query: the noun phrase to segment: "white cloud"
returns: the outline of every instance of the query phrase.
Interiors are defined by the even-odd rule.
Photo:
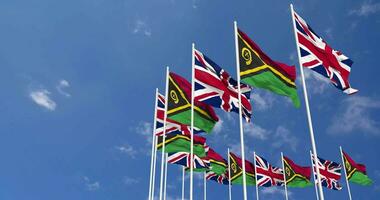
[[[48,90],[44,89],[40,89],[32,91],[31,91],[29,95],[32,100],[38,105],[43,107],[51,111],[54,111],[56,108],[57,104],[49,97],[50,93]]]
[[[250,97],[251,98],[254,105],[253,107],[255,110],[262,111],[270,109],[273,105],[275,99],[272,94],[271,94],[267,92],[258,92],[257,90],[253,90]]]
[[[380,135],[380,130],[379,128],[380,122],[375,120],[371,116],[371,111],[380,109],[380,100],[374,100],[368,97],[356,96],[348,96],[342,103],[337,113],[333,118],[332,122],[328,129],[328,132],[334,134],[347,134],[352,132],[355,130],[367,134]]]
[[[141,121],[135,129],[136,132],[141,135],[144,136],[149,143],[147,144],[151,144],[152,140],[152,136],[153,132],[152,127],[152,123],[148,122],[144,122],[144,120],[142,123]]]
[[[148,37],[149,37],[153,34],[152,33],[149,27],[146,22],[140,19],[139,19],[135,21],[134,27],[132,31],[133,34],[142,34]]]
[[[282,146],[288,147],[295,152],[296,151],[299,140],[294,135],[293,136],[289,130],[282,126],[279,126],[276,130],[275,134],[274,134],[272,146],[276,148],[277,148],[284,147]]]
[[[330,84],[331,84],[329,79],[321,75],[320,74],[308,69],[304,69],[304,74],[308,91],[314,94],[323,94],[327,88],[331,86]],[[299,82],[301,82],[301,77],[298,77]],[[299,83],[300,87],[302,83]]]
[[[223,128],[223,121],[224,120],[220,119],[219,120],[215,125],[213,129],[213,132],[216,134],[222,133],[221,132]]]
[[[92,182],[90,180],[87,176],[84,176],[83,179],[85,183],[86,189],[89,191],[95,191],[99,189],[100,187],[100,183],[98,181]]]
[[[332,30],[331,26],[330,28],[325,29],[324,32],[329,39],[333,39]]]
[[[267,130],[263,128],[258,125],[255,125],[251,123],[246,123],[245,121],[243,125],[244,129],[244,133],[248,136],[252,137],[256,139],[264,140],[268,139],[269,135],[270,135],[270,131]]]
[[[123,179],[123,183],[126,185],[132,185],[136,184],[140,182],[139,180],[131,177],[124,177]]]
[[[283,187],[280,188],[276,187],[264,187],[264,188],[260,190],[260,194],[261,193],[264,195],[277,195],[275,194],[285,195],[285,191]],[[288,196],[291,196],[292,194],[288,189]]]
[[[368,16],[372,14],[376,14],[376,13],[380,12],[380,3],[374,3],[371,1],[365,1],[361,4],[360,8],[351,10],[351,11],[348,13],[352,15],[363,16]]]
[[[58,85],[56,87],[57,91],[62,95],[66,97],[70,97],[72,96],[68,93],[64,91],[64,89],[70,87],[70,85],[68,81],[63,79],[61,80],[60,80]]]
[[[135,156],[137,153],[137,152],[134,148],[133,146],[126,144],[125,144],[121,146],[116,146],[115,149],[116,149],[121,153],[125,154],[132,158],[135,158]]]

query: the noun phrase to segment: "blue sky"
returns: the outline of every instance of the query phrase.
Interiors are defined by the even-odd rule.
[[[70,0],[62,1],[40,0],[33,1],[11,0],[1,0],[0,5],[0,58],[1,70],[0,87],[2,95],[0,106],[0,198],[24,200],[65,199],[113,199],[145,199],[148,191],[150,152],[149,137],[151,133],[155,88],[164,89],[165,66],[169,65],[173,71],[189,79],[191,67],[191,43],[236,77],[233,30],[233,20],[274,59],[290,64],[298,64],[297,59],[288,1],[212,1],[196,0],[188,1],[168,0],[133,1],[123,0]],[[377,61],[380,29],[380,2],[367,0],[329,1],[293,1],[296,11],[334,48],[342,51],[354,61],[350,78],[352,86],[359,89],[359,93],[353,96],[346,96],[315,74],[307,72],[307,82],[319,156],[339,162],[339,144],[356,160],[367,165],[369,176],[376,182],[370,187],[351,186],[353,196],[356,200],[366,193],[366,199],[376,199],[380,194],[380,163],[379,159],[380,123],[380,99]],[[253,159],[253,150],[274,164],[280,165],[280,151],[302,165],[309,165],[310,142],[304,105],[296,110],[287,99],[257,89],[252,95],[254,123],[245,125],[247,157]],[[214,132],[207,137],[208,144],[225,156],[228,148],[239,151],[238,116],[218,111],[221,120]],[[169,199],[177,199],[180,195],[180,172],[178,166],[169,166],[168,193]],[[227,187],[209,182],[208,199],[228,199]],[[314,188],[302,189],[291,189],[291,199],[314,199]],[[261,189],[259,194],[265,199],[282,199],[282,188]],[[346,199],[347,195],[345,188],[340,192],[324,190],[327,199]],[[197,200],[202,196],[202,183],[197,175],[195,193]],[[233,186],[234,199],[241,199],[243,189],[239,186]],[[254,198],[254,188],[249,188],[249,198]],[[299,89],[300,98],[303,92]]]

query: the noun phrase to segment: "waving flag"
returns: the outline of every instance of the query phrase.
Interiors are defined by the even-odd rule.
[[[341,170],[342,166],[339,164],[332,161],[325,160],[318,157],[318,165],[317,165],[319,169],[321,180],[321,185],[330,189],[337,190],[341,190],[342,188],[338,181],[341,177]],[[315,167],[314,155],[312,155],[312,159],[314,171],[316,170]],[[317,175],[315,172],[315,180],[318,180]]]
[[[231,183],[236,184],[243,184],[243,178],[242,159],[231,152],[230,153],[229,157],[230,161]],[[246,174],[246,181],[247,185],[255,185],[255,174],[254,167],[252,163],[246,160],[245,162]]]
[[[367,175],[366,170],[366,166],[362,164],[356,163],[348,154],[343,151],[343,158],[345,166],[347,177],[347,179],[351,182],[361,185],[366,186],[372,185],[372,181]]]
[[[211,171],[219,175],[223,174],[226,172],[227,166],[227,161],[219,154],[215,152],[212,148],[208,148],[207,155],[207,159],[210,163],[210,171]]]
[[[298,44],[299,50],[301,56],[300,61],[302,66],[311,69],[316,72],[330,79],[333,85],[347,94],[352,94],[357,92],[358,90],[351,88],[349,81],[349,77],[353,61],[339,51],[332,49],[321,37],[317,35],[307,23],[294,11],[294,17],[296,28],[296,36],[298,40]]]
[[[218,175],[218,174],[212,171],[208,171],[206,174],[206,179],[208,180],[212,180],[218,183],[222,184],[227,185],[229,184],[228,177],[228,173]]]
[[[191,164],[191,158],[190,153],[186,152],[178,152],[174,153],[169,153],[168,156],[168,163],[181,165],[189,168]],[[203,170],[209,169],[209,162],[206,161],[208,160],[203,159],[196,155],[194,155],[193,158],[194,160],[193,165],[193,169],[205,169]]]
[[[190,135],[184,135],[175,133],[171,133],[166,135],[165,142],[165,152],[167,153],[186,152],[190,153],[191,142],[191,138]],[[200,157],[204,157],[206,156],[207,146],[205,143],[206,139],[205,138],[200,136],[194,135],[194,155],[196,155]],[[162,148],[163,144],[163,136],[159,136],[157,140],[157,149],[159,150]]]
[[[157,102],[158,100],[157,107],[156,127],[156,135],[159,136],[163,135],[164,129],[163,129],[165,110],[165,99],[164,95],[160,94],[158,94]],[[166,134],[175,132],[179,134],[190,135],[191,131],[191,130],[190,126],[183,124],[167,118],[166,121]],[[194,133],[196,134],[205,132],[195,127],[194,128]]]
[[[258,88],[262,88],[268,90],[277,94],[289,97],[292,101],[296,108],[300,106],[300,101],[297,93],[295,81],[296,77],[296,71],[294,66],[289,66],[280,62],[274,61],[261,50],[259,46],[252,41],[245,33],[238,29],[238,46],[240,69],[240,75],[243,82],[251,86]]]
[[[285,176],[286,180],[286,185],[289,187],[303,188],[306,187],[314,185],[310,182],[311,171],[311,167],[303,167],[296,164],[290,159],[284,156],[283,159]]]
[[[169,91],[168,106],[167,117],[170,119],[183,124],[190,125],[191,123],[191,84],[187,80],[180,76],[174,73],[170,72],[169,77]],[[215,113],[212,107],[202,102],[194,101],[194,126],[198,128],[203,130],[208,133],[212,130],[216,122],[219,120]]]
[[[258,186],[268,187],[275,186],[282,186],[284,183],[284,177],[282,168],[274,167],[270,164],[263,158],[257,155],[255,155],[255,162],[256,172],[257,182]]]
[[[234,112],[239,113],[238,85],[237,81],[232,78],[227,72],[199,51],[194,49],[195,61],[195,100],[203,102],[214,107],[220,108],[227,112]],[[241,84],[241,90],[242,114],[249,123],[251,116],[252,110],[249,98],[251,89],[248,85]]]

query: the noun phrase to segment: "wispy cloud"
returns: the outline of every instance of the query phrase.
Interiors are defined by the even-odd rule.
[[[273,137],[273,141],[272,146],[276,148],[287,147],[289,147],[292,151],[296,152],[299,140],[298,141],[297,137],[292,134],[291,133],[288,129],[282,126],[279,126],[276,130],[276,131]]]
[[[115,146],[115,149],[119,151],[120,153],[125,154],[132,158],[135,158],[136,154],[138,153],[134,148],[133,146],[126,144],[125,144],[121,146]]]
[[[216,134],[218,134],[222,131],[223,127],[223,122],[225,122],[221,119],[219,119],[219,120],[215,125],[213,129],[213,132]]]
[[[50,93],[48,90],[44,89],[39,89],[31,91],[29,95],[32,100],[38,105],[47,109],[48,110],[53,111],[55,110],[57,105],[50,97]]]
[[[363,1],[359,8],[349,11],[350,16],[351,15],[364,16],[368,16],[380,12],[380,3],[377,3],[379,2],[374,3],[371,1]]]
[[[140,182],[140,180],[135,178],[129,177],[124,177],[123,179],[123,183],[126,185],[132,185],[136,184]]]
[[[307,69],[305,69],[304,72],[305,79],[307,80],[308,91],[309,91],[314,94],[320,94],[325,93],[325,90],[332,85],[329,84],[331,84],[329,79],[311,70]],[[301,77],[298,77],[299,85],[301,85]]]
[[[83,179],[85,184],[86,190],[91,191],[95,191],[99,189],[100,189],[100,183],[97,181],[94,182],[90,181],[90,179],[86,176],[84,176]]]
[[[380,109],[380,101],[368,97],[358,96],[350,96],[342,102],[341,106],[338,110],[337,114],[333,117],[332,122],[327,131],[332,134],[347,134],[353,132],[354,130],[357,132],[361,132],[365,134],[380,135],[380,130],[379,128],[380,122],[375,120],[371,116],[371,111]]]
[[[145,21],[141,19],[137,19],[134,24],[134,26],[132,32],[134,34],[142,34],[148,37],[150,37],[152,34],[150,27],[147,25],[146,21]]]
[[[252,100],[254,109],[260,111],[264,111],[269,109],[272,108],[273,105],[275,101],[275,99],[274,95],[270,92],[266,92],[258,90],[253,90],[250,97]]]
[[[251,137],[256,138],[254,139],[264,140],[268,139],[269,135],[270,135],[270,131],[267,130],[258,125],[250,123],[244,123],[243,125],[244,129],[244,133]]]
[[[138,127],[135,127],[135,132],[145,137],[147,142],[150,142],[147,144],[151,144],[152,140],[152,136],[153,132],[152,127],[152,123],[143,121],[141,122],[136,126]]]
[[[69,92],[67,92],[63,90],[67,88],[71,86],[70,85],[68,81],[63,79],[62,80],[61,79],[56,87],[57,91],[62,95],[66,97],[71,97],[71,94],[67,93]]]
[[[263,188],[260,192],[261,193],[264,195],[285,195],[285,192],[283,188],[271,187],[265,187],[267,188]],[[288,196],[291,196],[292,194],[289,190],[288,192]]]

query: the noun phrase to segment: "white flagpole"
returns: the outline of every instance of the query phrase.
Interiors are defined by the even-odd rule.
[[[194,96],[195,78],[195,73],[194,68],[195,62],[194,53],[195,49],[195,45],[196,44],[192,43],[192,72],[191,99],[191,136],[190,159],[190,192],[190,200],[193,200],[193,169],[194,153],[193,145],[194,135]]]
[[[256,199],[259,200],[259,194],[258,185],[257,178],[256,163],[256,154],[254,151],[254,166],[255,176],[255,180],[256,184],[255,182],[256,192]]]
[[[340,145],[340,150],[342,161],[342,163],[345,175],[346,182],[349,198],[349,200],[352,200],[351,191],[350,192],[350,187],[347,175],[346,166],[344,161],[342,148]]]
[[[254,151],[254,166],[255,176],[255,180],[256,184],[255,182],[256,192],[256,200],[259,200],[259,194],[258,185],[257,178],[256,163],[256,154]]]
[[[168,86],[169,80],[169,67],[167,67],[166,70],[166,77],[165,96],[165,108],[163,130],[163,144],[161,150],[162,151],[161,156],[161,168],[160,185],[160,189],[159,200],[163,200],[163,194],[164,170],[164,166],[166,162],[165,159],[165,149],[166,131],[166,124],[168,101]]]
[[[168,153],[166,153],[165,158],[165,171],[164,186],[164,190],[163,199],[166,200],[167,194],[166,196],[167,188],[167,170],[168,164],[167,159],[168,161],[167,157],[168,159]]]
[[[155,183],[156,171],[156,167],[157,163],[156,165],[157,155],[157,136],[155,136],[154,144],[155,142],[154,151],[154,159],[153,164],[154,162],[153,169],[152,185],[152,187],[151,200],[155,199],[154,198],[155,188]]]
[[[149,191],[149,195],[148,199],[152,200],[152,194],[154,189],[153,186],[153,176],[155,176],[154,172],[153,171],[153,167],[155,164],[155,159],[154,161],[155,153],[155,136],[156,124],[157,108],[157,104],[158,88],[156,88],[155,93],[154,116],[153,126],[152,137],[152,141],[151,158],[150,175]]]
[[[229,200],[232,200],[232,195],[231,186],[232,188],[231,181],[231,175],[230,160],[230,151],[228,147],[228,157],[227,155],[228,159],[228,172],[229,188]]]
[[[286,180],[286,173],[285,175],[286,171],[284,165],[284,161],[283,152],[281,152],[281,156],[282,164],[283,172],[284,180],[285,194],[286,200],[288,200],[287,183]]]
[[[236,57],[237,82],[238,86],[238,90],[239,110],[239,116],[240,132],[241,152],[242,159],[243,181],[243,192],[244,200],[247,200],[247,191],[246,176],[245,157],[244,139],[243,126],[242,112],[241,99],[241,94],[240,75],[240,65],[238,47],[238,38],[237,23],[238,22],[234,21],[235,45]]]
[[[185,168],[183,165],[182,170],[182,200],[184,200],[184,196],[185,186]]]
[[[204,200],[207,200],[207,187],[206,176],[206,172],[204,172]]]
[[[311,141],[312,145],[312,148],[314,156],[314,160],[317,165],[317,160],[318,156],[316,146],[313,129],[312,120],[309,106],[309,102],[308,97],[306,85],[303,68],[301,64],[300,58],[301,58],[298,44],[298,40],[294,15],[293,5],[291,4],[290,3],[291,13],[292,17],[294,34],[296,42],[296,48],[298,56],[299,66],[301,74],[301,78],[303,87],[305,103],[307,115]],[[321,184],[318,184],[319,191],[321,200],[324,200],[323,190]],[[317,167],[316,166],[317,179],[319,183],[321,179],[319,168]]]
[[[318,183],[315,179],[315,174],[313,162],[312,153],[310,150],[310,152],[311,166],[313,174],[313,182],[316,194],[316,199],[319,200],[318,190],[317,185]]]

